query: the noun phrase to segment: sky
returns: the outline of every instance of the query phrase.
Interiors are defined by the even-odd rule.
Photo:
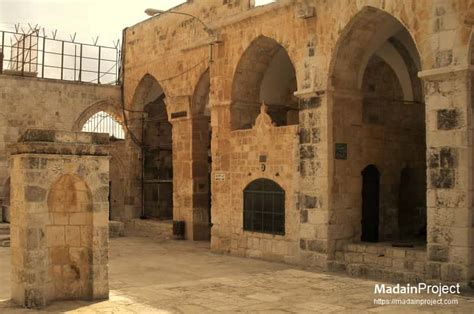
[[[185,2],[185,0],[0,0],[0,30],[15,30],[14,25],[19,23],[28,30],[28,23],[45,28],[47,36],[51,37],[51,31],[57,30],[57,38],[67,40],[76,33],[76,42],[92,43],[94,38],[99,37],[98,44],[105,46],[114,46],[114,42],[121,38],[122,31],[125,27],[133,25],[148,18],[144,11],[147,7],[165,10]],[[256,0],[256,5],[262,5],[275,0]]]
[[[28,30],[28,23],[45,28],[47,36],[51,38],[51,31],[57,30],[57,38],[67,40],[76,33],[76,42],[92,43],[94,38],[99,36],[98,45],[114,46],[114,42],[121,38],[122,31],[125,27],[133,25],[148,18],[144,11],[147,7],[166,10],[186,1],[180,0],[0,0],[0,30],[15,30],[14,25],[19,23]]]

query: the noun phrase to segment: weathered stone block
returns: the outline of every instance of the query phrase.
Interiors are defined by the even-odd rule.
[[[449,258],[449,247],[434,245],[429,245],[428,250],[428,257],[430,261],[445,262],[447,262]]]
[[[43,188],[35,186],[27,186],[25,189],[25,200],[29,202],[41,202],[45,200],[47,191]]]
[[[306,210],[301,210],[300,213],[300,222],[303,223],[307,223],[308,221],[308,211]]]

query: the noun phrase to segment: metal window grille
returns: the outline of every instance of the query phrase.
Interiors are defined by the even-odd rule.
[[[285,235],[285,192],[278,184],[273,181],[266,179],[257,179],[249,184],[244,190],[244,230],[256,232]]]
[[[83,126],[82,131],[86,132],[109,133],[110,136],[116,139],[125,139],[125,135],[124,130],[121,124],[114,118],[106,112],[100,111],[90,117],[87,121]]]

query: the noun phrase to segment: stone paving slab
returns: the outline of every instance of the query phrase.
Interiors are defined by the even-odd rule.
[[[343,312],[362,313],[381,312],[396,313],[405,312],[472,313],[474,309],[474,296],[470,294],[457,297],[459,305],[436,306],[388,305],[383,306],[374,304],[374,281],[352,278],[329,273],[307,271],[283,264],[211,254],[205,243],[179,242],[174,241],[157,243],[145,238],[119,238],[110,240],[110,281],[111,285],[110,300],[94,303],[82,301],[56,302],[39,312],[58,313],[261,313],[334,313]],[[19,308],[5,300],[0,302],[0,313],[34,313],[38,311]],[[4,261],[9,258],[8,248],[0,248],[0,258],[2,286],[7,280],[4,271],[8,264]],[[426,296],[406,295],[402,298],[425,298]],[[0,298],[5,298],[4,292]]]

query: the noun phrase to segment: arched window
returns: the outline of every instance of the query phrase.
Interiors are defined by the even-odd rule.
[[[86,132],[109,133],[110,136],[116,139],[125,139],[125,133],[123,128],[121,124],[112,116],[104,111],[100,111],[95,114],[89,118],[83,126],[82,131]]]
[[[251,182],[244,190],[244,230],[258,232],[283,235],[285,232],[285,192],[276,182],[266,179],[258,179]]]
[[[260,113],[260,108],[263,102],[268,106],[268,113],[276,126],[295,125],[299,123],[299,107],[298,100],[294,95],[297,89],[297,81],[295,68],[286,49],[273,39],[265,36],[259,36],[251,42],[242,55],[235,71],[232,85],[231,124],[233,130],[248,129],[252,128],[257,117]]]
[[[272,3],[276,2],[276,0],[255,0],[255,4],[254,5],[255,7],[260,6],[266,5]]]

